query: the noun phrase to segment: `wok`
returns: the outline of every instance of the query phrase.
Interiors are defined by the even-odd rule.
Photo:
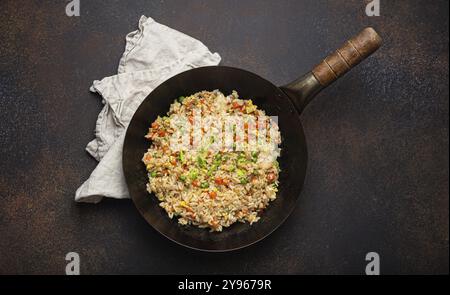
[[[282,224],[294,209],[305,179],[308,158],[306,141],[300,118],[300,114],[313,97],[330,84],[379,48],[382,40],[373,28],[366,28],[321,62],[309,73],[287,85],[278,87],[256,74],[242,69],[220,66],[196,68],[179,74],[167,80],[150,93],[138,108],[131,121],[127,130],[123,150],[123,168],[130,195],[140,213],[151,226],[160,233],[176,243],[195,249],[207,251],[229,251],[245,247],[265,238]],[[250,98],[270,116],[278,116],[278,123],[282,137],[280,163],[279,189],[276,200],[271,203],[262,214],[260,221],[251,225],[247,223],[236,223],[220,232],[212,232],[192,226],[183,226],[178,224],[176,219],[169,219],[165,211],[158,205],[158,199],[146,191],[147,173],[144,164],[140,161],[151,144],[144,138],[150,125],[158,116],[166,113],[175,98],[205,90],[213,90],[218,89],[227,95],[234,89],[244,98]]]

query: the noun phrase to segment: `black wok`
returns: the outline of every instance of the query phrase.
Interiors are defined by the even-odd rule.
[[[127,130],[123,150],[123,168],[130,195],[140,213],[154,229],[173,241],[184,246],[205,251],[229,251],[245,247],[265,238],[283,223],[293,210],[302,189],[307,167],[307,145],[299,115],[312,98],[324,88],[372,53],[381,46],[381,39],[372,28],[367,28],[350,40],[341,48],[329,56],[305,76],[283,87],[278,87],[256,74],[240,69],[222,66],[204,67],[190,70],[174,76],[157,87],[142,103],[134,115]],[[236,89],[241,97],[250,98],[270,116],[278,116],[278,122],[282,136],[280,164],[279,191],[276,198],[262,214],[260,221],[250,226],[248,223],[236,223],[220,232],[212,232],[192,226],[180,226],[175,219],[169,219],[166,213],[158,204],[158,199],[146,192],[147,174],[144,164],[140,161],[150,144],[144,137],[150,125],[158,116],[166,113],[175,98],[205,90],[213,90],[218,89],[227,94]]]

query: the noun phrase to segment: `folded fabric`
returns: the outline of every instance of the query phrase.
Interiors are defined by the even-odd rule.
[[[142,16],[139,22],[139,29],[126,35],[126,47],[119,64],[117,75],[94,81],[90,91],[99,93],[103,99],[104,106],[99,115],[96,123],[95,138],[87,145],[86,149],[99,163],[90,176],[77,190],[75,196],[75,201],[97,203],[104,197],[123,199],[129,196],[122,169],[122,151],[125,131],[135,111],[148,94],[160,84],[169,78],[179,73],[193,68],[205,66],[218,65],[221,59],[217,53],[211,53],[207,47],[199,41],[180,32],[158,23],[152,19]]]

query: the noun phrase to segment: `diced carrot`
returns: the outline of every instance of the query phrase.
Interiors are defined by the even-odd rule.
[[[151,158],[151,154],[147,153],[146,153],[144,157],[144,161],[146,162],[150,161],[152,157]]]
[[[242,107],[237,101],[234,101],[232,104],[232,108],[234,109],[238,109]]]
[[[208,224],[212,226],[210,227],[217,228],[218,226],[217,220],[216,222],[214,219],[213,219],[209,221]]]
[[[210,191],[209,194],[209,196],[211,199],[215,199],[217,197],[217,193],[214,191]]]
[[[225,178],[217,177],[215,179],[215,183],[219,185],[225,185],[227,186],[230,182],[230,180]]]

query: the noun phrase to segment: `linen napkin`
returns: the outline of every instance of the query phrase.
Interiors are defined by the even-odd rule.
[[[123,199],[129,196],[122,169],[122,151],[125,133],[127,127],[135,111],[146,96],[160,84],[169,78],[181,72],[198,67],[216,65],[221,61],[219,54],[210,52],[208,48],[199,41],[193,38],[159,23],[152,19],[142,15],[139,21],[138,30],[129,33],[126,37],[126,47],[119,64],[117,75],[94,81],[90,91],[101,94],[104,105],[97,119],[95,131],[95,139],[88,144],[86,149],[99,163],[90,176],[77,190],[75,196],[75,201],[82,202],[97,203],[104,197]]]

